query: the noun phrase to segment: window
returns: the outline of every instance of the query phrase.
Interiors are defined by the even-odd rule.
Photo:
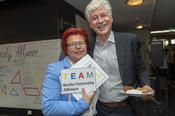
[[[171,44],[175,44],[175,39],[171,39]]]

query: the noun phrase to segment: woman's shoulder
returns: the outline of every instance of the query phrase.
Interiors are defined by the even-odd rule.
[[[48,66],[48,67],[52,67],[56,69],[64,69],[66,67],[70,67],[70,64],[67,58],[66,57],[62,60],[57,62],[50,63]]]
[[[48,63],[48,67],[60,67],[64,66],[64,64],[63,59],[62,61],[54,62],[53,62],[49,64]]]

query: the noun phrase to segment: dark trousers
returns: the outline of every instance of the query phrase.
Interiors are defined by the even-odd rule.
[[[123,107],[114,108],[110,108],[104,105],[99,103],[98,101],[97,103],[96,108],[97,111],[97,115],[95,116],[134,116],[133,110],[132,109],[129,103],[125,106]]]

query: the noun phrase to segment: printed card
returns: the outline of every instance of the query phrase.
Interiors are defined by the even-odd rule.
[[[80,93],[82,92],[82,88],[86,88],[85,89],[87,93],[94,91],[96,91],[96,77],[95,68],[91,67],[92,68],[77,68],[65,69],[61,70],[61,86],[62,90],[61,92],[62,94],[73,93]]]

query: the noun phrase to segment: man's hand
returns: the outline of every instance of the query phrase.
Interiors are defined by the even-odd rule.
[[[134,89],[134,87],[126,85],[125,87],[124,85],[124,92],[128,91],[126,90]]]
[[[82,88],[83,98],[90,106],[90,104],[95,94],[95,92],[93,92],[88,95],[87,96],[86,92],[84,88]]]
[[[154,95],[155,90],[153,90],[149,85],[145,85],[141,88],[144,88],[148,90],[148,92],[153,92],[153,94],[152,95],[144,96],[142,98],[143,100],[147,100],[153,97]]]

